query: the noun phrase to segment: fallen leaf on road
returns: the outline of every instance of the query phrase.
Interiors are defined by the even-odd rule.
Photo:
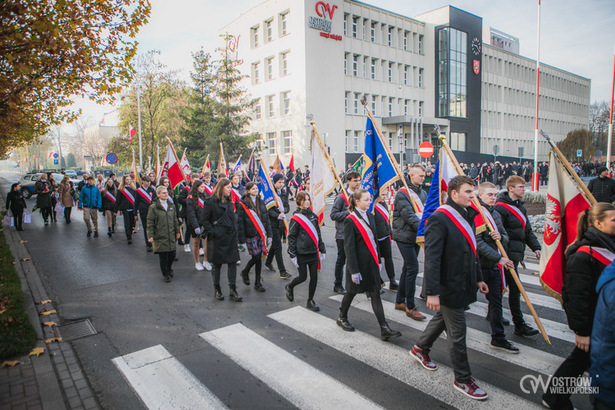
[[[45,349],[46,348],[40,347],[36,348],[35,348],[27,355],[30,356],[34,356],[34,355],[38,357],[39,355],[44,353]]]
[[[34,303],[38,305],[43,304],[51,303],[53,301],[49,300],[44,300],[40,301],[35,301]]]
[[[30,261],[30,258],[21,258],[20,261]]]
[[[19,243],[26,243],[29,241],[27,240],[19,240]]]
[[[40,315],[45,316],[49,316],[49,315],[57,313],[58,312],[54,309],[50,310],[43,309],[45,310],[41,311]]]
[[[52,342],[61,342],[62,340],[62,338],[60,337],[54,337],[56,338],[52,338],[45,340],[45,343],[48,344]]]
[[[51,321],[49,322],[43,322],[43,325],[50,327],[56,326],[58,324],[55,322]]]
[[[4,361],[1,366],[2,367],[14,367],[16,365],[21,363],[20,361],[16,360],[14,361]]]

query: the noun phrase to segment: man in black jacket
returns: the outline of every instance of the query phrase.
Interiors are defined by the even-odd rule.
[[[424,280],[426,281],[427,307],[437,312],[427,326],[417,343],[410,351],[411,357],[417,360],[427,370],[436,370],[437,366],[429,357],[430,350],[443,331],[447,331],[448,342],[451,347],[450,354],[455,376],[454,388],[472,399],[483,400],[487,398],[487,394],[477,386],[473,379],[467,356],[465,306],[476,301],[477,287],[484,295],[489,292],[488,286],[483,282],[477,256],[474,219],[479,213],[470,207],[473,196],[474,182],[467,176],[461,175],[450,179],[448,187],[448,199],[445,205],[440,206],[427,220],[425,232],[425,267]]]
[[[487,295],[488,305],[488,313],[487,318],[490,322],[492,333],[491,348],[514,354],[518,353],[519,349],[511,344],[506,338],[504,331],[502,311],[502,305],[503,269],[514,267],[514,263],[500,254],[495,241],[499,239],[504,247],[508,245],[508,234],[503,226],[501,217],[494,207],[498,195],[496,186],[489,182],[479,184],[478,196],[486,218],[496,230],[490,232],[482,217],[478,216],[476,224],[477,231],[476,239],[483,279],[488,286],[490,291]]]
[[[588,185],[588,189],[592,194],[596,200],[596,202],[604,202],[611,203],[615,201],[615,180],[614,180],[608,176],[608,171],[605,166],[601,166],[596,170],[599,176],[591,180]]]
[[[418,255],[420,248],[416,243],[416,235],[422,215],[421,211],[417,213],[410,198],[411,194],[403,188],[397,192],[394,202],[392,238],[396,242],[404,261],[401,274],[396,298],[395,309],[405,311],[407,316],[415,320],[421,321],[427,318],[419,312],[414,302],[417,275],[419,270]],[[427,198],[427,194],[420,187],[425,178],[424,168],[420,165],[413,165],[410,170],[410,183],[408,187],[419,197],[421,209]]]
[[[280,279],[287,279],[291,277],[285,268],[282,251],[282,240],[285,234],[285,227],[284,223],[285,215],[290,209],[288,199],[288,191],[284,188],[285,180],[284,175],[277,173],[272,176],[272,181],[277,194],[282,203],[279,207],[273,206],[267,211],[270,219],[272,232],[272,241],[265,264],[265,266],[269,271],[276,272],[272,265],[273,259],[275,257],[280,275]]]
[[[527,216],[527,212],[521,200],[525,191],[525,180],[519,176],[511,176],[506,182],[507,192],[500,193],[495,206],[496,211],[501,215],[504,228],[509,235],[508,256],[514,263],[514,267],[517,272],[519,263],[524,260],[526,244],[540,260],[541,245],[533,232]],[[540,332],[527,325],[524,320],[520,305],[520,291],[510,273],[505,271],[506,281],[510,291],[509,298],[509,304],[515,327],[515,334],[522,336],[533,336]]]
[[[346,257],[344,249],[344,222],[349,213],[347,199],[342,192],[336,198],[334,202],[330,213],[330,217],[335,223],[336,234],[335,236],[337,247],[337,257],[335,267],[334,292],[338,294],[347,294],[342,283],[343,273],[343,269],[346,262]],[[357,171],[348,171],[345,176],[348,185],[346,190],[349,196],[353,194],[355,190],[359,188],[361,177]]]
[[[142,185],[137,190],[137,194],[135,198],[135,209],[140,216],[146,245],[147,252],[152,252],[153,248],[152,243],[148,242],[147,223],[147,217],[150,206],[153,200],[157,198],[155,189],[150,184],[150,180],[149,176],[145,176],[142,180]]]

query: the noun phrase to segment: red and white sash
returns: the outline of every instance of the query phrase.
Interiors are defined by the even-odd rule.
[[[137,191],[150,205],[152,201],[152,195],[151,195],[143,188],[141,187],[137,189]]]
[[[116,197],[112,195],[109,191],[105,191],[105,196],[113,203],[117,202],[116,201]]]
[[[241,205],[243,209],[250,219],[252,223],[256,229],[263,243],[264,252],[263,250],[264,255],[267,255],[267,251],[266,232],[265,228],[257,213],[253,210],[248,208],[242,201],[238,201]]]
[[[211,196],[213,193],[214,189],[210,186],[209,185],[204,183],[203,186],[205,187],[205,191]]]
[[[390,224],[389,215],[388,210],[380,203],[376,203],[374,209],[385,219],[387,224]]]
[[[204,199],[199,197],[198,202],[199,205],[203,210],[205,202]]]
[[[499,205],[503,207],[513,214],[521,221],[523,228],[524,229],[525,229],[527,221],[527,219],[520,209],[515,206],[512,206],[503,202],[498,202],[494,205]]]
[[[232,192],[231,195],[233,200],[236,201],[241,201],[241,197],[238,191],[234,188],[232,188]]]
[[[448,216],[451,220],[461,232],[464,236],[470,245],[472,249],[475,256],[477,255],[477,245],[475,236],[474,231],[471,227],[469,223],[460,215],[458,211],[451,206],[445,204],[437,208],[435,212],[441,212]]]
[[[316,228],[306,216],[301,214],[294,214],[291,219],[298,223],[308,234],[313,241],[316,246],[318,253],[319,251],[319,238],[318,233]],[[320,256],[318,262],[318,269],[320,269]]]
[[[580,246],[577,251],[583,252],[588,254],[606,266],[610,265],[615,259],[615,254],[604,248],[598,247]]]
[[[133,206],[135,202],[135,198],[134,197],[128,190],[124,189],[125,190],[120,190],[120,191],[128,200]]]
[[[407,189],[404,187],[399,190],[399,192],[402,192],[407,195],[413,205],[415,209],[415,213],[420,213],[421,215],[424,211],[424,206],[419,196],[411,189]]]
[[[354,213],[350,213],[347,217],[352,220],[359,231],[371,254],[377,266],[380,264],[377,251],[375,239],[371,230],[364,220],[360,217],[359,217]]]

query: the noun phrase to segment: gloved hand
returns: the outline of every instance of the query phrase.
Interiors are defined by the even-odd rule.
[[[200,235],[201,234],[201,230],[200,227],[198,227],[194,229],[194,231],[196,235]]]
[[[291,260],[296,267],[299,268],[299,266],[298,262],[297,257],[293,257],[295,258],[291,258]]]
[[[325,259],[326,255],[325,253],[320,253],[320,260],[322,263]]]
[[[280,213],[278,216],[278,220],[283,220],[285,218],[285,214],[284,213]]]
[[[352,274],[351,277],[352,282],[356,284],[360,284],[362,277],[360,273],[355,273],[357,274]]]
[[[272,242],[272,237],[267,237],[267,246],[270,246]]]

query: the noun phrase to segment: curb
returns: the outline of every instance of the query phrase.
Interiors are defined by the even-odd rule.
[[[45,340],[57,337],[51,327],[44,326],[42,322],[51,321],[61,325],[60,316],[56,313],[46,316],[40,316],[39,312],[46,308],[50,310],[54,308],[50,303],[43,305],[36,305],[35,301],[50,300],[25,244],[19,242],[21,238],[17,231],[10,227],[3,227],[6,240],[15,259],[15,267],[20,278],[22,291],[24,295],[24,308],[39,338],[36,347],[45,347],[45,353],[30,360],[33,368],[41,403],[43,410],[89,409],[100,409],[95,396],[79,363],[77,355],[69,342],[52,342],[46,345]],[[0,208],[5,209],[4,199],[0,196]]]

